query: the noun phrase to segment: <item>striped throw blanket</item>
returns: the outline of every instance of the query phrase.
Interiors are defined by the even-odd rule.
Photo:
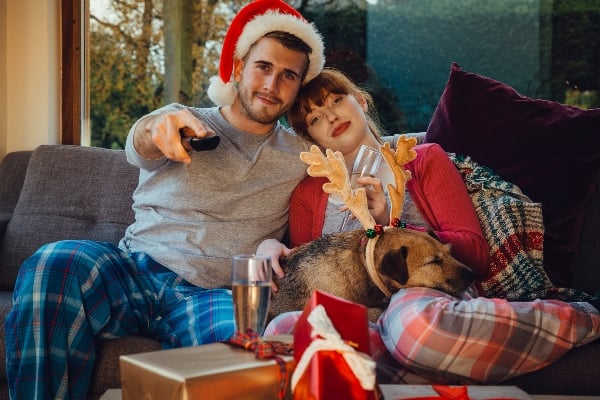
[[[555,288],[543,268],[543,253],[544,229],[541,204],[532,202],[517,186],[506,181],[494,174],[492,170],[475,162],[468,157],[449,153],[451,159],[462,176],[473,203],[490,248],[490,266],[487,274],[480,283],[484,296],[501,298],[517,301],[525,301],[537,298],[550,298],[568,301],[585,301],[593,297],[575,289]]]

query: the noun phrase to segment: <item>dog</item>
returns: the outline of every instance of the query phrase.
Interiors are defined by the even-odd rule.
[[[278,287],[278,291],[273,293],[268,321],[282,313],[289,311],[302,310],[313,291],[317,289],[366,306],[368,310],[369,320],[375,321],[389,303],[390,298],[384,294],[370,277],[366,265],[366,244],[368,240],[363,229],[327,235],[297,247],[286,256],[280,259],[280,264],[285,274],[283,278],[274,277],[274,282]],[[400,228],[389,228],[377,239],[374,252],[374,263],[379,277],[391,294],[402,288],[415,287],[434,288],[452,295],[457,296],[470,286],[474,278],[472,270],[454,258],[450,252],[450,246],[442,243],[432,231],[424,232]]]

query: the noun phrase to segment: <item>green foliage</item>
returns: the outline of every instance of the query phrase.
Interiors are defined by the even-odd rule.
[[[102,33],[92,33],[92,52],[97,55],[90,59],[90,115],[92,131],[92,146],[122,149],[129,129],[138,118],[157,107],[160,99],[153,95],[157,85],[150,79],[133,80],[136,56],[122,48],[115,47],[111,37]]]
[[[120,0],[112,2],[113,12],[105,17],[92,15],[92,20],[89,44],[90,50],[90,74],[89,79],[90,103],[91,143],[94,146],[117,149],[124,148],[126,136],[130,128],[139,117],[158,107],[160,103],[160,96],[156,95],[161,85],[162,76],[158,73],[162,65],[155,51],[161,38],[154,28],[155,19],[152,14],[161,8],[156,0]]]
[[[173,63],[165,59],[164,42],[165,35],[173,35],[177,33],[164,30],[163,7],[178,7],[178,1],[162,0],[112,0],[110,4],[111,9],[98,15],[91,15],[90,42],[90,74],[89,78],[91,133],[91,145],[100,147],[123,149],[129,129],[135,121],[149,112],[165,104],[165,93],[184,93],[187,100],[182,102],[189,105],[210,106],[206,93],[209,77],[217,74],[222,40],[233,15],[248,1],[244,0],[219,1],[215,0],[193,0],[193,17],[188,19],[191,25],[184,28],[192,31],[192,56],[191,77],[180,77],[185,68],[169,71],[181,78],[165,82],[165,70],[173,69]],[[167,83],[180,86],[181,82],[191,82],[191,87],[166,87]],[[178,16],[177,9],[168,14]],[[181,45],[175,37],[174,45]]]
[[[447,80],[450,63],[455,60],[465,69],[509,84],[526,96],[548,99],[584,107],[598,107],[600,86],[600,39],[600,2],[596,0],[527,0],[493,1],[467,0],[378,0],[374,3],[363,0],[287,0],[322,32],[325,40],[327,65],[340,69],[373,95],[384,131],[391,133],[425,130]],[[210,76],[217,75],[222,41],[233,16],[249,0],[110,0],[111,12],[92,16],[91,23],[89,83],[92,145],[111,148],[123,148],[128,131],[138,118],[170,101],[177,101],[196,106],[211,106],[206,94]],[[162,19],[177,16],[183,1],[193,1],[193,15],[171,31]],[[192,32],[185,44],[178,40],[181,31]],[[165,38],[177,48],[165,55]],[[179,63],[173,62],[173,55],[189,52]]]

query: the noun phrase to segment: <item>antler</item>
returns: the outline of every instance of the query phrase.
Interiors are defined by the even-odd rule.
[[[307,171],[310,176],[317,177],[327,177],[330,182],[323,184],[323,190],[328,193],[336,193],[340,195],[348,208],[355,216],[365,229],[371,228],[375,225],[375,221],[369,212],[368,207],[366,193],[364,188],[352,189],[346,165],[343,156],[339,151],[334,152],[330,149],[326,149],[326,157],[317,146],[312,145],[309,152],[301,152],[300,159],[309,165]]]
[[[301,152],[300,159],[309,165],[307,171],[310,176],[317,177],[326,177],[330,180],[323,185],[323,190],[328,193],[335,193],[340,195],[344,203],[352,212],[366,230],[375,227],[375,221],[369,212],[365,188],[352,189],[347,169],[343,156],[339,151],[335,152],[327,148],[325,156],[317,146],[312,145],[309,152]],[[405,164],[415,159],[417,155],[413,148],[417,142],[416,138],[402,135],[397,139],[396,150],[392,150],[388,142],[384,143],[380,148],[382,154],[394,175],[396,185],[388,184],[388,191],[391,203],[390,222],[396,218],[400,219],[404,201],[406,183],[411,177],[410,171],[404,169]]]
[[[327,177],[330,181],[323,185],[323,190],[328,193],[337,193],[367,231],[368,241],[366,245],[366,268],[369,275],[379,289],[385,296],[390,297],[392,293],[382,280],[375,265],[375,246],[379,237],[376,233],[375,221],[371,215],[368,208],[366,193],[364,188],[352,190],[348,173],[343,156],[340,152],[334,152],[330,149],[326,149],[326,157],[318,147],[313,145],[308,152],[301,152],[300,159],[309,165],[307,171],[310,176],[317,177]],[[395,153],[390,147],[389,143],[384,143],[380,150],[393,173],[395,178],[395,185],[388,184],[388,190],[392,205],[390,213],[390,223],[401,216],[406,182],[412,177],[410,171],[403,169],[406,163],[416,158],[416,152],[412,149],[416,143],[416,138],[400,136],[398,140]]]
[[[416,152],[413,148],[417,142],[416,138],[412,137],[407,138],[403,135],[398,138],[395,153],[390,147],[388,141],[379,148],[393,173],[395,178],[395,186],[389,183],[387,187],[391,202],[390,221],[394,221],[394,218],[400,219],[402,212],[404,201],[406,182],[411,179],[411,172],[404,169],[404,165],[410,161],[414,160],[417,156]]]

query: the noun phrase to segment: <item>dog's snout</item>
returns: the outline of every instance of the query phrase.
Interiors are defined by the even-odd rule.
[[[474,275],[473,271],[469,268],[465,266],[463,266],[463,267],[461,270],[461,279],[466,282],[470,284],[471,283],[474,281]]]

